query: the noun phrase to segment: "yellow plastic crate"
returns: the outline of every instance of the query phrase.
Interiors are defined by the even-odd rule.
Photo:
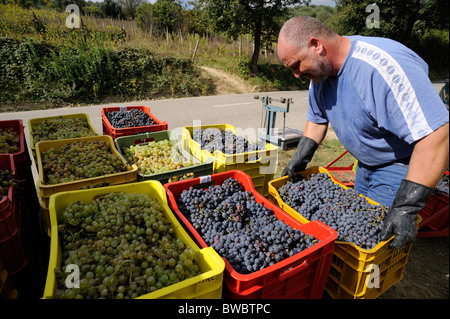
[[[332,298],[339,299],[372,299],[376,298],[393,285],[403,278],[403,272],[413,243],[410,243],[398,250],[388,247],[395,236],[391,236],[388,240],[379,242],[373,249],[363,249],[353,243],[341,241],[336,241],[325,289]],[[308,220],[283,201],[277,190],[288,181],[290,177],[286,176],[269,182],[269,200],[277,205],[287,213],[303,223],[308,223]],[[312,167],[302,172],[304,178],[308,179],[312,174],[327,173],[334,183],[345,189],[349,188],[339,183],[324,167]],[[371,204],[378,205],[380,204],[362,195]],[[418,217],[416,221],[418,225],[422,219]]]
[[[104,184],[113,185],[129,183],[137,181],[137,171],[138,169],[136,165],[129,165],[116,149],[113,140],[110,136],[102,135],[101,136],[97,136],[51,141],[43,141],[36,144],[37,163],[39,176],[37,183],[42,201],[42,205],[44,209],[48,209],[49,199],[51,195],[56,193],[80,189],[84,187],[100,185]],[[58,148],[64,145],[78,141],[83,141],[87,142],[92,141],[97,141],[100,140],[106,142],[110,147],[111,152],[115,155],[120,158],[127,170],[123,172],[94,177],[75,181],[56,184],[46,184],[45,182],[42,164],[41,154],[51,148]]]
[[[52,231],[51,230],[50,252],[47,276],[44,290],[43,299],[52,299],[56,289],[56,283],[54,270],[62,261],[62,250],[58,233],[58,218],[63,212],[69,203],[77,201],[91,202],[96,198],[100,197],[112,192],[118,192],[146,194],[157,200],[163,208],[165,218],[173,225],[174,231],[176,237],[182,239],[186,246],[192,247],[195,252],[195,259],[199,266],[202,273],[199,275],[160,289],[148,294],[139,297],[139,299],[157,299],[162,298],[167,299],[171,298],[188,299],[220,299],[222,296],[223,275],[225,267],[225,263],[221,257],[210,247],[200,249],[184,229],[168,206],[167,198],[165,190],[161,183],[157,181],[145,181],[134,183],[93,189],[72,191],[54,194],[50,198],[50,219]]]
[[[278,156],[278,147],[266,142],[266,150],[261,150],[235,154],[226,154],[220,151],[216,151],[213,153],[201,149],[200,144],[193,140],[193,133],[194,129],[220,128],[224,130],[229,130],[238,135],[235,127],[228,124],[213,124],[215,125],[185,126],[182,129],[182,145],[184,149],[189,151],[203,162],[213,157],[213,174],[219,173],[232,170],[239,170],[243,171],[251,177],[255,190],[264,196],[268,196],[268,182],[273,179],[276,168]]]
[[[28,125],[30,137],[30,146],[32,153],[33,156],[36,162],[37,157],[36,156],[36,146],[34,142],[34,130],[36,126],[47,120],[58,119],[65,119],[82,118],[86,119],[88,128],[93,134],[94,137],[94,135],[98,135],[92,125],[88,115],[84,113],[79,113],[75,114],[71,114],[56,116],[37,118],[30,119],[28,122]]]

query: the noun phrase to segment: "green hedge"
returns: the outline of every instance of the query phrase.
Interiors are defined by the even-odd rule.
[[[89,102],[97,101],[101,98],[108,96],[113,96],[121,99],[126,98],[137,99],[144,98],[194,96],[203,94],[208,90],[207,82],[194,67],[190,60],[186,60],[169,57],[156,57],[150,52],[144,48],[125,47],[118,49],[107,48],[101,42],[87,41],[80,40],[72,44],[65,44],[58,47],[45,42],[37,40],[0,37],[0,102],[9,102],[32,101],[38,102],[47,101],[59,103],[68,103],[76,101]]]

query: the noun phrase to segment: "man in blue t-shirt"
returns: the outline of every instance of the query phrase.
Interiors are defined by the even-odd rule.
[[[329,122],[342,144],[358,161],[354,190],[390,208],[382,233],[383,241],[395,234],[391,246],[398,249],[413,240],[417,232],[415,221],[416,214],[424,207],[434,187],[441,178],[448,165],[449,153],[449,113],[429,79],[427,65],[418,55],[398,42],[389,39],[359,36],[342,37],[314,18],[298,16],[287,21],[281,30],[278,41],[278,56],[287,68],[291,69],[295,77],[305,77],[311,80],[309,95],[309,108],[304,133],[298,144],[297,151],[282,173],[295,181],[297,172],[303,171],[326,134]]]

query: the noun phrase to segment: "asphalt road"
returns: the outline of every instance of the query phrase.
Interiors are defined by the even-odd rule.
[[[191,126],[200,121],[203,125],[214,124],[229,124],[236,127],[257,129],[261,127],[262,109],[262,101],[254,99],[254,95],[273,97],[272,105],[285,106],[274,101],[281,97],[292,98],[294,102],[291,106],[286,118],[286,123],[293,127],[304,128],[308,103],[307,91],[294,91],[290,92],[271,92],[227,95],[183,98],[174,99],[137,101],[125,103],[117,103],[43,110],[6,113],[0,113],[1,120],[22,119],[26,127],[30,119],[51,116],[79,113],[84,113],[88,115],[93,126],[100,134],[102,132],[101,109],[106,107],[129,106],[146,106],[150,108],[150,112],[160,120],[168,122],[170,131],[183,126]]]

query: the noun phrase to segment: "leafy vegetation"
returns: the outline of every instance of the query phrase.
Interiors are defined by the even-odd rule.
[[[370,14],[365,12],[368,2],[364,0],[339,0],[337,4],[335,14],[327,21],[336,33],[350,35],[357,34],[391,38],[409,47],[420,55],[429,65],[431,79],[439,79],[448,78],[449,74],[449,0],[411,0],[407,1],[385,0],[371,1],[379,8],[379,28],[367,28],[365,18]]]
[[[8,38],[0,38],[0,65],[3,75],[0,80],[0,101],[14,101],[29,100],[38,102],[49,101],[59,105],[65,102],[92,102],[97,101],[107,96],[114,96],[120,99],[129,97],[148,99],[166,96],[172,97],[201,95],[207,88],[207,83],[205,79],[201,78],[190,60],[168,57],[155,57],[147,49],[128,46],[116,49],[110,48],[100,41],[78,39],[74,44],[65,43],[57,47],[40,40],[20,40]]]

